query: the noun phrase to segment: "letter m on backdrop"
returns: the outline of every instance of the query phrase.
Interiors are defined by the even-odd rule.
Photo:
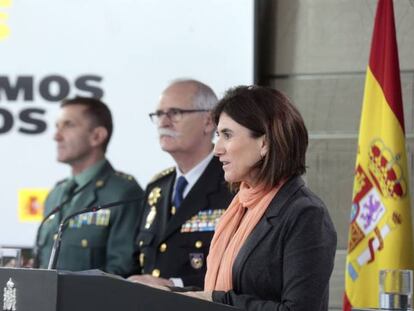
[[[24,101],[29,101],[33,100],[33,77],[29,76],[20,76],[16,78],[16,82],[12,85],[8,76],[0,76],[0,102],[6,100],[11,101],[15,101],[22,92]],[[4,97],[5,94],[5,99]]]

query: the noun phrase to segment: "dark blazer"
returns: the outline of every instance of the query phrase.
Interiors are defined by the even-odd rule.
[[[141,202],[137,202],[102,210],[96,214],[100,216],[90,218],[81,225],[70,225],[65,231],[62,238],[61,249],[57,264],[58,269],[74,271],[92,269],[97,269],[124,276],[129,275],[138,269],[135,258],[134,239],[141,213]],[[75,212],[92,206],[142,197],[143,191],[132,176],[115,171],[107,161],[104,166],[92,180],[79,193],[76,197],[76,208],[70,212]],[[45,222],[39,233],[38,248],[39,263],[41,268],[47,268],[55,233],[57,232],[60,217],[59,213]],[[65,181],[57,184],[48,196],[45,205],[45,215],[62,202]]]
[[[329,279],[333,268],[336,245],[336,232],[327,210],[322,201],[305,186],[303,180],[299,177],[294,177],[286,183],[272,201],[264,215],[244,244],[236,258],[232,269],[233,279],[233,290],[226,292],[213,291],[213,300],[219,302],[231,305],[247,310],[267,310],[324,311],[328,310]]]
[[[156,176],[154,180],[148,184],[145,194],[143,218],[136,240],[140,252],[139,257],[142,274],[149,274],[166,278],[174,277],[181,278],[185,285],[191,285],[203,287],[207,255],[215,227],[211,226],[222,214],[231,201],[233,196],[225,183],[220,162],[214,156],[198,180],[185,198],[175,215],[171,215],[171,200],[176,173],[173,168],[165,170]]]

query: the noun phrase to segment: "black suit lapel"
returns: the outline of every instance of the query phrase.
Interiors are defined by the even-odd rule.
[[[266,218],[262,218],[257,225],[253,231],[249,236],[241,248],[234,262],[232,269],[233,280],[234,288],[240,288],[241,281],[240,278],[241,273],[241,269],[244,265],[245,262],[249,256],[254,250],[261,240],[263,240],[272,227],[272,225],[268,222]]]
[[[158,223],[159,229],[158,229],[161,233],[165,231],[170,217],[171,205],[172,192],[173,190],[176,173],[172,173],[164,182],[164,183],[161,187],[161,189],[165,189],[166,193],[162,193],[161,195],[162,197],[161,201],[158,206],[159,206],[159,210],[157,210],[157,213],[159,213],[158,218]],[[165,234],[161,234],[162,237]]]
[[[214,157],[204,171],[196,183],[185,198],[175,215],[171,217],[167,225],[163,239],[165,239],[179,228],[189,219],[200,211],[208,207],[209,205],[209,196],[213,193],[219,191],[219,185],[216,181],[221,178],[222,172],[221,165],[217,158]]]
[[[299,177],[293,177],[285,183],[273,199],[264,215],[247,239],[237,255],[232,268],[233,282],[236,288],[240,288],[241,280],[240,281],[241,270],[249,256],[259,244],[266,236],[273,226],[269,221],[270,218],[277,217],[284,206],[290,197],[304,185],[303,180]]]

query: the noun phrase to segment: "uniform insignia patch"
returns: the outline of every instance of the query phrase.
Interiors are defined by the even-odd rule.
[[[149,213],[148,214],[146,218],[146,220],[145,229],[149,229],[151,226],[156,216],[157,212],[157,211],[155,207],[156,206],[152,206]]]
[[[135,180],[133,176],[119,171],[117,171],[116,170],[115,175],[120,177],[126,180],[131,181]]]
[[[140,253],[139,258],[139,263],[141,268],[145,267],[144,266],[145,261],[145,257],[144,253]]]
[[[168,168],[162,171],[154,176],[153,177],[150,181],[150,183],[155,181],[175,171],[175,167],[172,167]]]
[[[208,232],[214,231],[218,223],[220,218],[224,213],[226,209],[218,209],[216,210],[205,210],[201,211],[183,224],[180,232],[184,233],[185,232],[189,233],[190,232]]]
[[[151,206],[155,205],[158,201],[161,196],[161,189],[160,187],[156,187],[152,189],[148,197],[148,204]]]
[[[195,269],[201,269],[204,265],[204,254],[202,253],[191,253],[189,254],[191,266]]]
[[[99,180],[95,182],[97,183],[95,184],[97,188],[99,188],[103,186],[104,185],[104,181],[103,180]]]
[[[103,209],[96,212],[91,212],[79,215],[75,217],[69,221],[69,228],[80,228],[87,225],[105,226],[105,227],[109,225],[110,221],[110,217],[111,213],[110,209]]]

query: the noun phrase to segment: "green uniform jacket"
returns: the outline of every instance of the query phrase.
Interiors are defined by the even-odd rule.
[[[99,269],[111,273],[126,276],[136,272],[137,262],[135,255],[134,238],[141,216],[141,199],[139,201],[125,205],[102,210],[96,213],[89,213],[74,218],[63,233],[61,247],[56,269],[75,271],[91,269]],[[105,204],[118,201],[143,197],[143,191],[132,176],[116,172],[107,161],[103,167],[89,183],[76,195],[76,202],[80,202],[72,212],[77,211],[100,204]],[[40,268],[47,268],[55,235],[57,231],[61,216],[59,212],[48,219],[40,229],[38,241],[38,256]],[[64,182],[59,182],[47,197],[45,205],[45,216],[62,202]]]

